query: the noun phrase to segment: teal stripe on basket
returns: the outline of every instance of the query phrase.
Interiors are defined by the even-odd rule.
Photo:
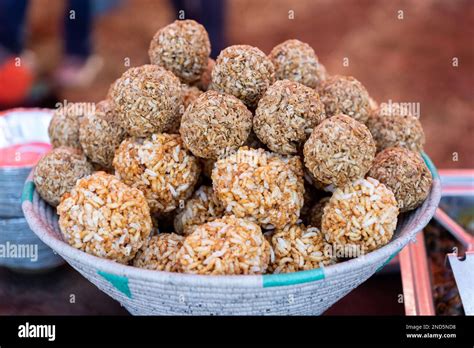
[[[33,181],[27,181],[23,189],[21,200],[22,202],[27,201],[28,201],[32,202],[33,198],[33,194],[35,189],[35,185]]]
[[[118,290],[127,296],[127,297],[131,298],[132,296],[129,286],[129,281],[127,277],[117,275],[98,270],[97,273],[109,282]]]
[[[324,279],[325,277],[324,268],[318,268],[312,270],[302,271],[294,273],[281,274],[277,274],[263,275],[263,288],[269,287],[284,286],[299,284]]]
[[[399,250],[394,253],[375,271],[378,272],[384,268],[387,264],[389,264],[392,259],[398,255],[401,250],[400,248]]]
[[[429,157],[425,152],[422,152],[421,154],[424,161],[431,173],[433,177],[433,179],[435,179],[439,180],[439,175],[437,169]]]

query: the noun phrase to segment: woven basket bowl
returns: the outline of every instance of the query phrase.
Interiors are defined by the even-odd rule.
[[[184,274],[140,269],[90,255],[70,246],[62,239],[55,210],[42,200],[37,193],[32,182],[32,174],[28,177],[23,194],[23,210],[31,228],[42,241],[58,253],[73,267],[100,289],[119,302],[131,313],[137,315],[319,315],[341,298],[366,280],[391,260],[431,219],[440,200],[440,181],[435,167],[427,156],[423,154],[425,161],[433,174],[433,184],[428,198],[417,210],[400,217],[397,229],[391,242],[382,248],[358,258],[323,268],[286,274],[219,276],[211,276]]]

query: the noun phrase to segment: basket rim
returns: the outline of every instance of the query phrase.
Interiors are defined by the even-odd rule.
[[[336,264],[311,270],[280,274],[246,275],[201,275],[180,273],[143,269],[119,263],[114,261],[89,254],[73,247],[62,240],[53,236],[51,226],[44,222],[34,209],[33,197],[38,194],[35,189],[33,179],[34,167],[30,173],[25,183],[22,196],[22,206],[26,220],[36,235],[46,244],[63,257],[69,262],[82,264],[108,275],[116,275],[136,280],[156,282],[167,282],[176,285],[192,285],[206,287],[232,287],[236,288],[249,287],[264,287],[296,285],[329,278],[333,275],[348,272],[361,267],[372,267],[376,264],[387,263],[428,223],[433,216],[441,198],[441,187],[438,171],[427,154],[423,152],[422,156],[433,177],[433,183],[429,194],[423,205],[416,209],[421,209],[419,217],[414,226],[406,226],[411,230],[386,245],[374,251],[359,257]]]

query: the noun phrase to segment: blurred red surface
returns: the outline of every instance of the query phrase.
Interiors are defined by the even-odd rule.
[[[0,86],[8,86],[8,88],[0,88],[0,104],[5,105],[14,105],[23,100],[27,97],[29,89],[31,88],[33,81],[33,76],[31,72],[27,67],[17,65],[15,58],[11,58],[0,64]]]

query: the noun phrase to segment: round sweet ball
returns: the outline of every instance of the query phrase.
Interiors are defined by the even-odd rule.
[[[243,101],[249,107],[255,107],[269,86],[273,84],[275,77],[273,64],[262,51],[255,47],[247,45],[235,45],[225,48],[219,55],[212,71],[212,89],[232,95]]]
[[[79,135],[80,123],[85,114],[89,111],[90,107],[88,103],[67,103],[67,104],[56,109],[50,122],[48,129],[49,138],[53,147],[58,147],[63,146],[81,149],[81,145],[79,139]]]
[[[59,226],[65,241],[74,247],[87,253],[126,264],[133,259],[140,248],[144,245],[150,234],[152,226],[149,208],[144,196],[139,190],[131,188],[118,180],[115,176],[101,172],[97,172],[91,175],[78,180],[74,188],[63,196],[57,209],[59,216]]]
[[[264,151],[268,157],[271,161],[280,161],[284,163],[289,166],[289,167],[295,174],[304,186],[304,166],[300,156],[286,156],[278,154],[273,152],[267,151],[266,153],[264,149],[256,148],[255,149],[255,150]]]
[[[383,108],[379,108],[378,110],[372,113],[367,124],[376,143],[377,149],[378,152],[389,147],[402,147],[417,152],[421,152],[425,143],[425,135],[419,118],[408,113],[400,112],[395,108],[393,112],[384,112]]]
[[[179,116],[179,111],[182,106],[182,94],[180,81],[173,74],[161,67],[156,65],[145,65],[128,69],[111,87],[111,97],[114,107],[115,114],[119,116],[120,120],[122,126],[129,135],[139,137],[144,137],[156,133],[162,132],[171,126]]]
[[[172,124],[167,128],[166,132],[173,134],[179,134],[179,129],[181,124],[181,120],[182,116],[190,104],[194,102],[203,92],[195,86],[191,86],[183,84],[182,87],[182,91],[183,103],[179,111],[179,117],[174,118]]]
[[[320,268],[335,263],[336,259],[332,256],[331,249],[331,245],[326,242],[323,235],[319,229],[314,227],[301,225],[289,225],[281,229],[274,232],[271,237],[271,245],[272,249],[271,260],[268,271],[271,273],[287,273]]]
[[[332,244],[335,250],[344,251],[345,257],[354,257],[377,249],[387,244],[391,239],[396,228],[399,211],[395,197],[391,190],[375,179],[369,177],[365,179],[359,179],[336,190],[324,210],[322,221],[322,230],[327,241]]]
[[[351,117],[360,122],[365,124],[368,120],[371,110],[369,94],[363,85],[359,81],[352,77],[348,76],[333,75],[323,82],[318,90],[322,102],[324,103],[327,116],[330,117],[341,113]]]
[[[317,92],[313,89],[305,86],[299,83],[288,80],[281,80],[274,83],[266,92],[259,102],[255,114],[253,121],[253,127],[254,131],[258,137],[270,150],[283,154],[296,154],[302,145],[307,139],[315,127],[325,119],[325,115],[324,106],[320,100]]]
[[[79,134],[80,143],[84,153],[93,163],[107,169],[111,169],[115,151],[126,136],[125,130],[121,126],[118,116],[115,113],[110,101],[104,100],[97,104],[94,111],[86,114],[82,119]]]
[[[247,139],[252,128],[252,114],[239,99],[232,96],[214,91],[207,91],[198,97],[186,110],[181,121],[180,133],[186,147],[196,156],[203,158],[217,159],[219,157],[242,146]]]
[[[164,214],[172,211],[179,207],[180,201],[184,201],[191,196],[200,174],[200,169],[197,159],[186,150],[179,135],[161,133],[163,134],[155,134],[149,139],[142,140],[138,139],[127,139],[121,143],[116,152],[113,163],[116,175],[126,184],[132,187],[140,189],[145,195],[152,213]]]
[[[52,206],[57,206],[62,196],[73,188],[77,180],[92,173],[93,169],[92,165],[88,162],[86,157],[80,150],[66,147],[55,148],[39,160],[35,168],[33,179],[36,189],[41,197]]]
[[[327,186],[340,187],[356,179],[364,177],[370,168],[374,159],[376,150],[375,143],[368,128],[363,124],[350,117],[343,115],[338,115],[325,120],[315,128],[304,146],[304,158],[306,167],[309,171],[317,187],[327,188]]]
[[[133,261],[133,266],[146,269],[171,272],[178,272],[179,270],[176,258],[177,253],[182,246],[184,237],[173,233],[159,233],[159,234],[152,236],[148,241],[146,246],[139,251]]]
[[[170,71],[186,83],[190,83],[199,80],[201,76],[207,67],[209,57],[211,49],[210,41],[206,29],[200,24],[193,20],[177,20],[172,23],[160,29],[154,36],[150,44],[149,55],[151,63],[161,66]]]
[[[293,224],[297,222],[303,205],[304,185],[301,169],[293,161],[286,161],[279,156],[260,149],[250,149],[242,146],[237,152],[217,161],[212,172],[213,189],[218,199],[223,205],[227,214],[232,214],[240,218],[245,218],[269,229],[276,228],[281,228],[288,224]]]
[[[181,271],[185,273],[220,275],[261,274],[266,272],[270,258],[270,246],[258,225],[247,220],[231,216],[224,217],[198,226],[193,233],[187,236],[183,242],[183,246],[179,251],[177,257]]]
[[[224,212],[223,206],[214,193],[212,187],[203,185],[193,194],[192,198],[187,201],[182,209],[177,214],[175,217],[174,222],[175,231],[180,234],[187,235],[191,234],[195,227],[204,223],[212,221],[223,216]]]
[[[368,175],[378,180],[390,189],[394,194],[397,201],[400,212],[404,212],[415,209],[424,202],[428,195],[432,184],[432,176],[428,168],[419,154],[404,148],[392,147],[381,151],[376,157]]]
[[[310,225],[318,228],[321,229],[322,220],[323,212],[324,214],[324,209],[327,205],[329,203],[330,197],[323,197],[317,202],[312,206],[308,214],[308,220]]]
[[[311,46],[305,43],[295,39],[291,39],[283,42],[273,48],[269,55],[269,57],[275,68],[275,75],[277,80],[288,79],[305,85],[311,88],[315,88],[323,81],[327,78],[327,72],[323,65],[319,63],[318,58]]]

